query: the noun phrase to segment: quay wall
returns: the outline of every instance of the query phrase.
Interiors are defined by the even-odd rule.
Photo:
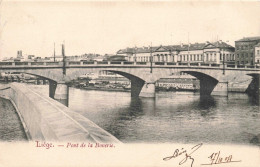
[[[83,116],[73,111],[67,107],[58,102],[53,99],[43,95],[37,93],[30,89],[28,89],[26,85],[16,83],[1,85],[0,96],[11,100],[15,106],[20,117],[31,140],[61,141],[85,141],[95,143],[95,142],[106,143],[119,143],[121,142],[112,135],[98,126],[94,123]]]

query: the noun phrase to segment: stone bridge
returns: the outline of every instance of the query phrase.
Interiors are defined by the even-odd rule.
[[[121,75],[127,78],[131,81],[131,96],[134,97],[138,96],[151,97],[155,97],[155,83],[158,79],[167,77],[174,73],[185,72],[199,79],[200,81],[200,95],[210,95],[211,93],[215,95],[227,95],[228,83],[237,82],[241,82],[244,80],[252,80],[253,88],[253,92],[259,93],[259,86],[260,66],[228,65],[204,63],[189,63],[157,62],[88,62],[82,61],[74,62],[70,61],[63,64],[63,62],[0,62],[0,72],[16,72],[29,74],[44,78],[49,80],[49,96],[60,101],[64,104],[68,105],[68,88],[66,84],[69,81],[87,73],[94,72],[94,73],[103,70],[113,72]]]

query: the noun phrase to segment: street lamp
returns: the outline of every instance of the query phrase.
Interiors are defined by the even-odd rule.
[[[152,53],[152,46],[151,44],[150,51],[150,73],[152,73],[152,64],[153,60]]]
[[[134,62],[136,62],[136,55],[137,49],[136,45],[134,51],[135,57],[134,58]]]
[[[65,47],[63,43],[62,46],[62,50],[63,64],[63,75],[66,75],[66,62],[65,57],[66,59],[65,52]]]
[[[222,49],[222,54],[223,58],[222,56],[223,60],[223,75],[225,75],[225,58],[224,49]]]

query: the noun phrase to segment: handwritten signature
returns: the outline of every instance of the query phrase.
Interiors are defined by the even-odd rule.
[[[171,158],[176,158],[182,155],[184,155],[184,157],[179,163],[179,165],[181,165],[188,161],[189,160],[191,160],[191,167],[192,167],[192,166],[194,162],[194,158],[193,158],[190,156],[204,144],[201,143],[199,144],[198,144],[192,147],[189,153],[186,149],[183,149],[183,148],[179,150],[180,149],[176,149],[173,154],[174,155],[163,158],[164,161],[167,161],[173,159]]]
[[[201,143],[194,146],[188,151],[186,151],[188,150],[183,148],[181,149],[176,149],[173,154],[173,155],[163,158],[164,161],[167,161],[181,156],[181,155],[185,157],[179,162],[179,165],[181,165],[190,160],[191,160],[191,167],[192,167],[194,162],[194,158],[190,156],[194,153],[194,152],[198,150],[203,144]],[[210,162],[205,164],[200,164],[203,165],[212,165],[226,163],[241,162],[241,160],[237,160],[235,161],[231,158],[233,158],[233,155],[231,154],[227,156],[222,156],[220,151],[212,153],[209,157],[208,156]]]

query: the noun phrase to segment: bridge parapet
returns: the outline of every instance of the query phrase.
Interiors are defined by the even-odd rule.
[[[228,69],[255,69],[260,70],[260,66],[256,65],[239,65],[233,64],[235,65],[225,64],[226,65],[220,64],[211,63],[199,62],[152,62],[152,67],[156,67],[154,68],[161,67],[174,67],[178,68],[176,67],[204,68],[214,68],[219,69],[223,68]],[[123,67],[144,67],[151,66],[151,62],[137,62],[121,61],[123,62],[117,61],[67,61],[66,63],[66,67],[97,67],[101,66],[108,67],[116,66]],[[37,68],[37,67],[41,68],[46,67],[59,68],[63,67],[63,62],[0,62],[0,69],[7,68]]]

